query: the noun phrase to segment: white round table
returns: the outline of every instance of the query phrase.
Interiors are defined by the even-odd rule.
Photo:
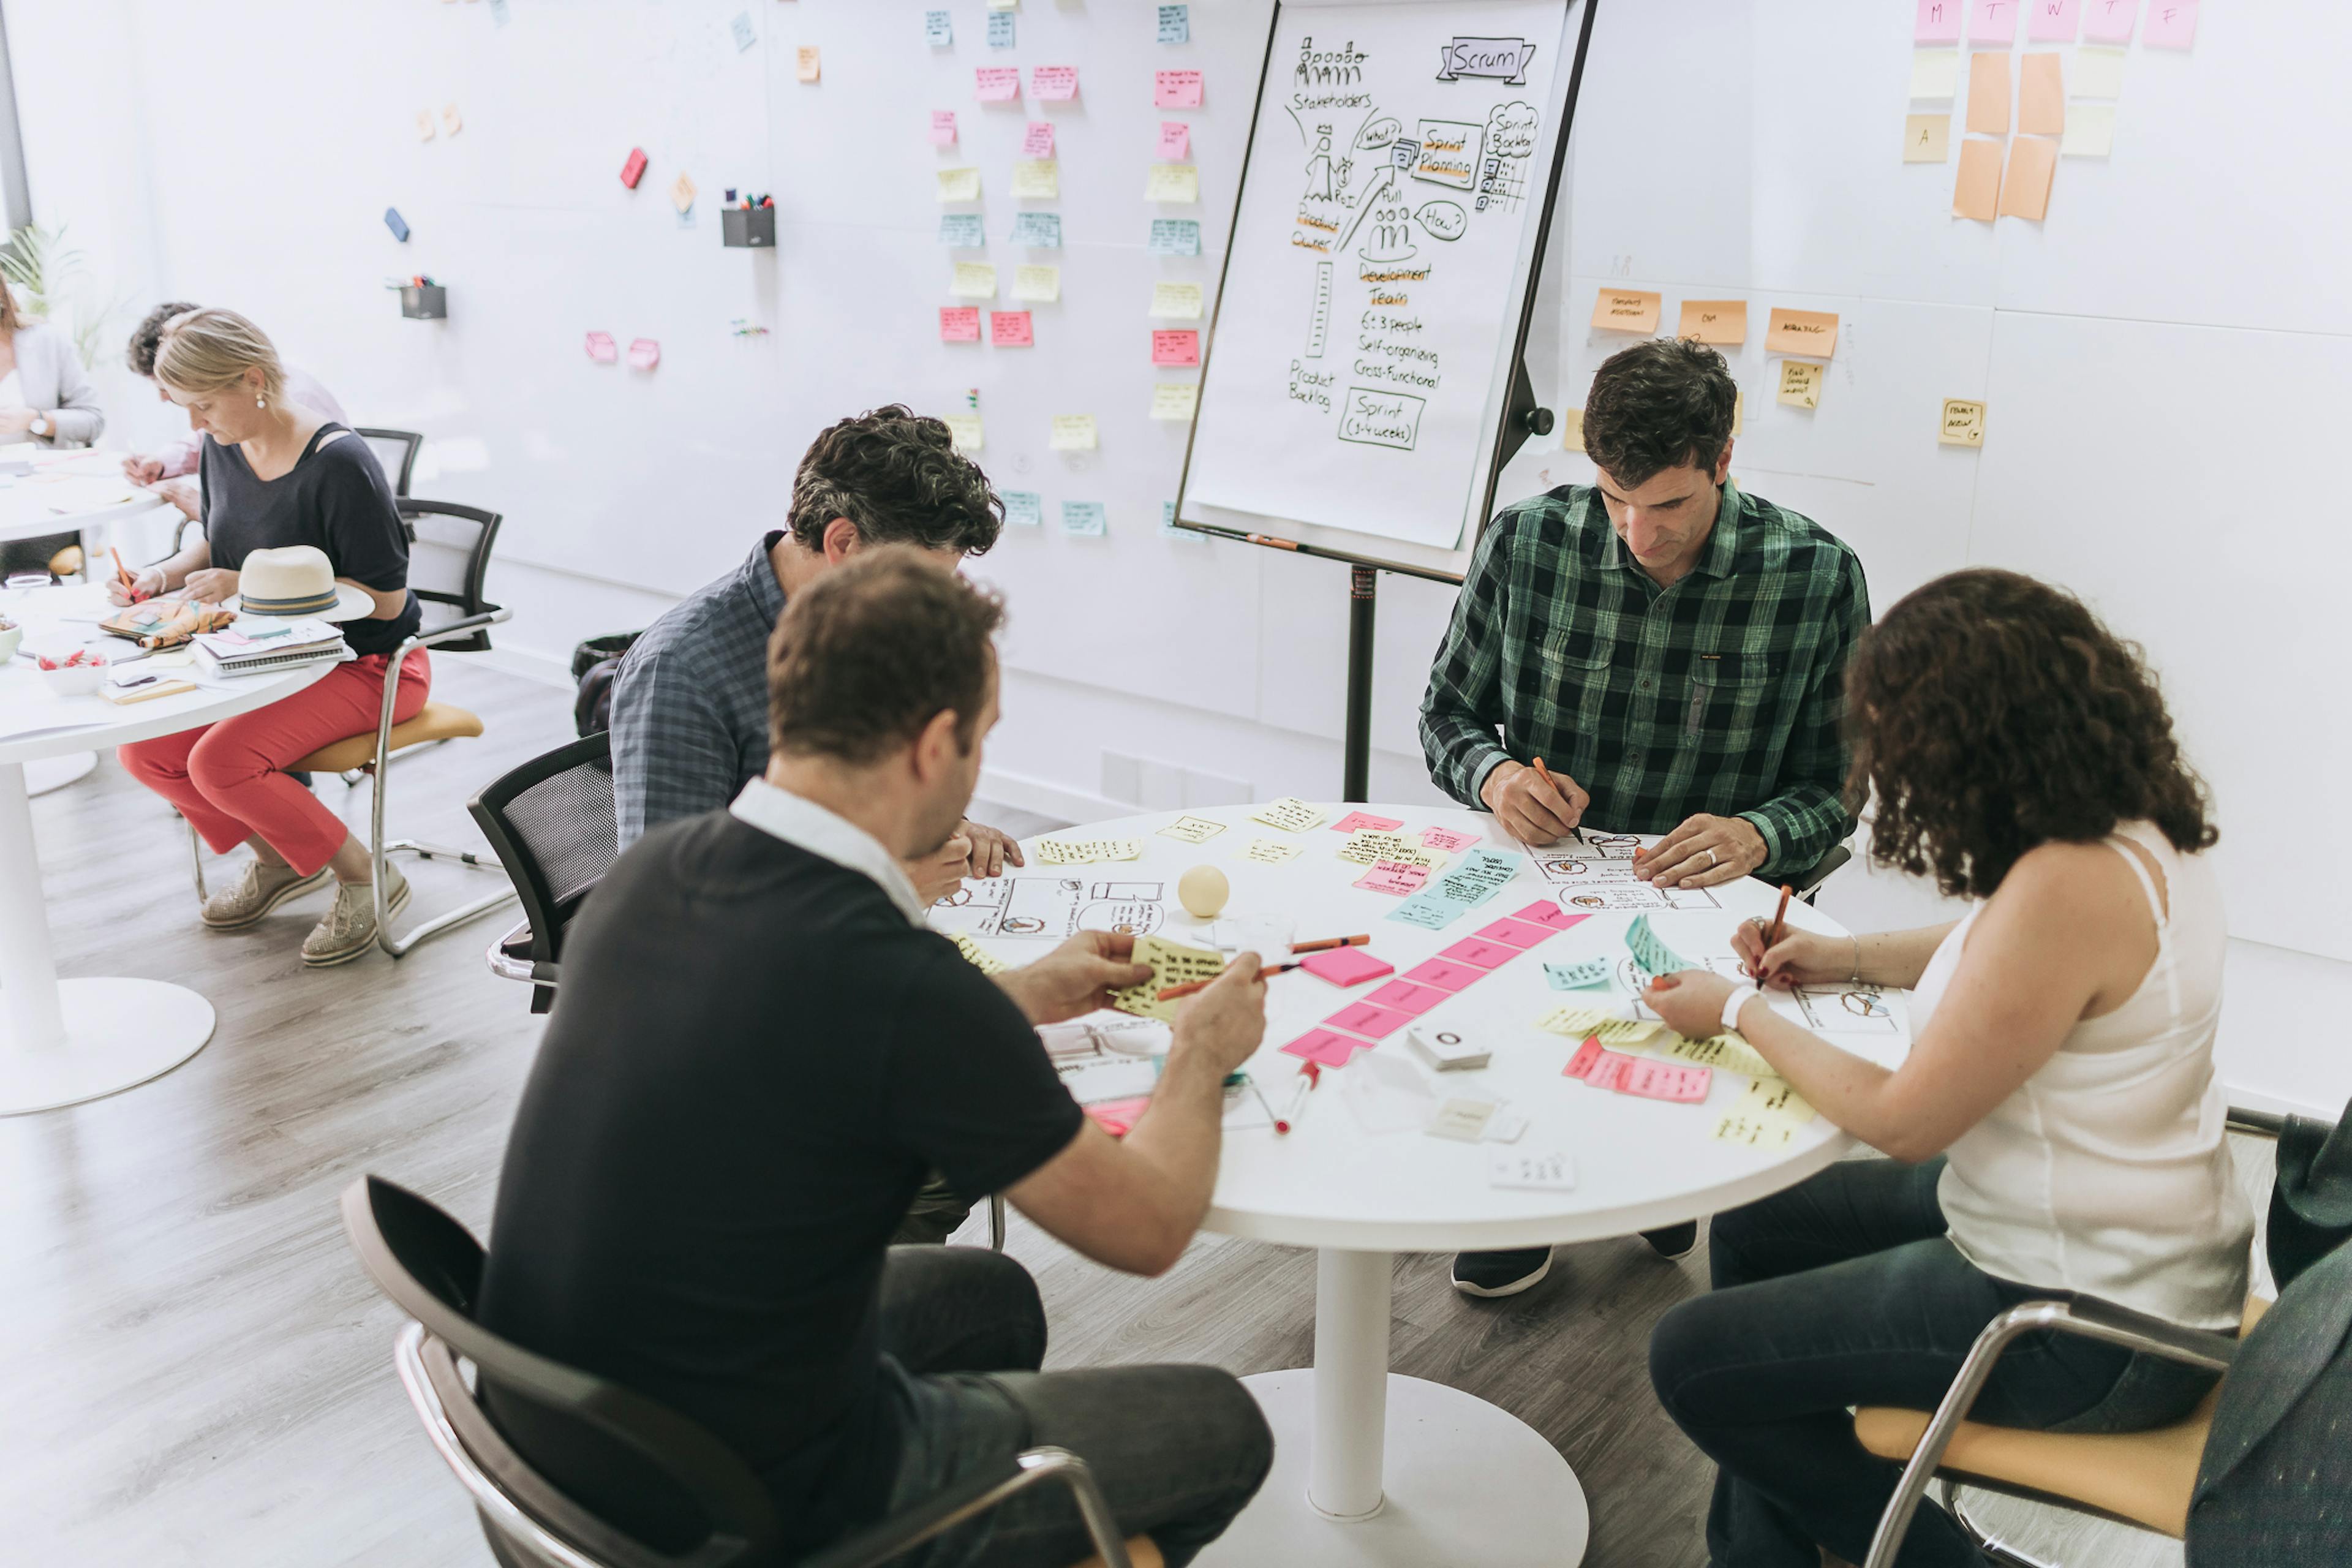
[[[1717,1068],[1703,1103],[1671,1103],[1597,1089],[1562,1075],[1580,1042],[1535,1026],[1556,1005],[1606,1005],[1636,1017],[1624,940],[1633,911],[1594,911],[1495,967],[1419,1016],[1492,1047],[1492,1065],[1471,1072],[1432,1070],[1397,1030],[1323,1076],[1292,1133],[1228,1127],[1208,1230],[1319,1249],[1315,1366],[1248,1377],[1278,1439],[1274,1472],[1258,1498],[1202,1560],[1210,1564],[1569,1565],[1581,1561],[1590,1524],[1580,1486],[1553,1445],[1507,1412],[1465,1392],[1388,1372],[1391,1254],[1506,1248],[1628,1236],[1721,1211],[1786,1188],[1837,1159],[1850,1140],[1819,1116],[1772,1152],[1715,1139],[1715,1128],[1753,1080]],[[964,906],[932,915],[1012,963],[1036,956],[1070,924],[1097,924],[1107,913],[1170,939],[1210,946],[1216,933],[1175,901],[1178,876],[1204,862],[1223,870],[1234,889],[1223,918],[1271,916],[1293,921],[1295,941],[1369,931],[1367,952],[1396,973],[1342,989],[1302,970],[1269,981],[1266,1041],[1248,1068],[1280,1110],[1294,1092],[1299,1061],[1280,1047],[1433,956],[1519,910],[1659,897],[1630,882],[1630,837],[1597,854],[1570,841],[1538,853],[1510,841],[1489,815],[1423,806],[1324,805],[1325,825],[1294,835],[1252,821],[1248,805],[1129,817],[1047,836],[1061,840],[1140,838],[1139,859],[1051,868],[1026,844],[1029,867],[995,884],[968,884]],[[1330,826],[1353,811],[1399,822],[1409,842],[1432,826],[1479,836],[1480,847],[1522,856],[1510,882],[1441,930],[1390,920],[1403,900],[1352,886],[1365,869],[1338,857],[1346,837]],[[1648,913],[1654,932],[1685,959],[1730,970],[1730,931],[1739,920],[1773,913],[1778,890],[1747,878]],[[1417,1087],[1431,1110],[1454,1097],[1493,1100],[1528,1124],[1512,1143],[1457,1142],[1420,1131]],[[1909,1047],[1899,998],[1855,1016],[1829,997],[1813,999],[1816,1022],[1852,1016],[1858,1030],[1826,1037],[1890,1066]],[[1556,1152],[1573,1159],[1573,1190],[1529,1192],[1489,1184],[1496,1155]],[[1607,955],[1613,976],[1606,990],[1554,990],[1543,964]],[[1157,831],[1185,815],[1227,825],[1198,847]],[[1279,865],[1243,858],[1258,838],[1303,849]],[[1790,923],[1836,935],[1843,930],[1807,904],[1791,902]],[[1461,868],[1465,848],[1437,874]]]
[[[26,628],[24,643],[0,671],[0,1115],[36,1111],[91,1100],[152,1079],[194,1055],[213,1034],[214,1008],[201,994],[174,984],[138,978],[58,978],[49,936],[26,777],[27,766],[46,757],[172,734],[266,706],[316,681],[331,667],[324,663],[286,672],[226,680],[186,692],[120,707],[95,694],[60,700],[40,680],[33,655],[91,647],[116,659],[135,650],[134,645],[97,632],[95,622],[106,613],[102,588],[77,585],[0,595],[0,610]],[[159,672],[194,679],[192,668]]]

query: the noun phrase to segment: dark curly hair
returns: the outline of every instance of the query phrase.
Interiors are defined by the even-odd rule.
[[[1587,456],[1619,485],[1636,488],[1667,468],[1696,467],[1712,474],[1731,435],[1738,389],[1721,354],[1696,341],[1659,339],[1641,342],[1612,355],[1595,374],[1583,415],[1582,439]]]
[[[964,555],[982,555],[996,542],[1002,528],[1003,504],[976,464],[956,453],[947,424],[894,404],[838,422],[820,434],[804,456],[795,477],[790,516],[791,531],[804,548],[820,551],[825,528],[836,516],[851,520],[866,545],[905,542],[927,550],[951,549]]]
[[[135,328],[129,341],[126,356],[128,366],[139,376],[153,379],[163,329],[174,317],[198,310],[199,306],[186,301],[172,301],[157,305]]]
[[[2150,820],[2179,851],[2201,851],[2218,841],[2203,784],[2183,758],[2158,685],[2137,647],[2116,637],[2076,597],[2030,577],[2000,570],[1968,569],[1937,578],[1902,599],[1860,641],[1846,677],[1846,722],[1854,754],[1846,791],[1851,810],[1875,795],[1871,855],[1874,863],[1934,879],[1946,895],[1988,898],[2023,854],[2046,842],[2095,842],[2128,820]]]

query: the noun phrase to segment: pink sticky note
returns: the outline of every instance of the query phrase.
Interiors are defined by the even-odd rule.
[[[2192,46],[2198,22],[2199,0],[2150,0],[2142,37],[2144,47],[2186,49]]]
[[[2077,35],[2081,0],[2028,0],[2028,33],[2030,40],[2047,42],[2073,42]]]
[[[1554,931],[1565,931],[1591,917],[1587,913],[1569,914],[1555,902],[1541,900],[1512,913],[1511,918],[1540,925]]]
[[[1049,101],[1066,101],[1075,99],[1078,90],[1078,71],[1076,66],[1041,66],[1031,68],[1031,90],[1038,100]]]
[[[2139,0],[2084,0],[2082,35],[2084,42],[2125,43],[2131,37]]]
[[[1548,927],[1504,918],[1474,933],[1476,937],[1523,950],[1538,945],[1553,934]]]
[[[1952,44],[1959,41],[1965,0],[1916,0],[1915,22],[1915,42],[1924,44]]]
[[[1160,108],[1198,108],[1202,106],[1203,94],[1203,74],[1195,68],[1155,71],[1154,106]]]
[[[588,357],[598,363],[612,363],[616,362],[618,355],[614,339],[608,331],[592,331],[585,334],[585,350]]]
[[[1431,986],[1418,985],[1403,980],[1396,980],[1367,994],[1364,1000],[1375,1005],[1418,1016],[1446,999],[1450,993]]]
[[[1361,830],[1390,831],[1402,826],[1402,821],[1376,816],[1361,812],[1352,812],[1332,826],[1332,830],[1350,834]]]
[[[1151,363],[1157,366],[1197,366],[1199,363],[1198,330],[1154,330],[1151,334]]]
[[[977,307],[949,307],[939,310],[940,341],[947,342],[978,342],[981,337],[980,312]]]
[[[1443,958],[1433,958],[1405,973],[1404,979],[1451,992],[1458,992],[1484,976],[1486,971]]]
[[[1585,1079],[1604,1053],[1597,1036],[1588,1036],[1563,1068],[1564,1075]]]
[[[1318,952],[1299,962],[1301,969],[1336,985],[1347,988],[1395,972],[1393,965],[1371,955],[1362,948],[1349,947]]]
[[[1648,1058],[1633,1058],[1633,1063],[1617,1087],[1622,1092],[1646,1098],[1682,1102],[1703,1100],[1708,1095],[1712,1074],[1711,1068],[1663,1062]]]
[[[657,341],[646,338],[632,340],[628,351],[628,363],[632,368],[649,371],[656,367],[660,360],[660,348]]]
[[[1971,45],[1981,44],[2008,47],[2014,40],[2019,0],[1969,0],[1969,38]]]
[[[1409,1024],[1412,1015],[1380,1008],[1360,1001],[1330,1016],[1324,1021],[1326,1025],[1375,1040],[1382,1038]]]
[[[1628,1055],[1602,1050],[1584,1074],[1585,1081],[1596,1088],[1620,1091],[1636,1058]]]
[[[1428,868],[1406,862],[1383,860],[1376,862],[1369,871],[1352,885],[1366,890],[1402,896],[1415,892],[1427,879]]]
[[[1020,95],[1020,75],[1017,67],[999,67],[995,68],[975,68],[976,98],[982,102],[1007,102],[1016,100]]]
[[[1160,162],[1185,162],[1189,156],[1189,123],[1178,121],[1164,121],[1160,124],[1157,156]]]
[[[1098,1122],[1112,1137],[1122,1137],[1128,1133],[1150,1103],[1150,1097],[1146,1096],[1096,1103],[1083,1107],[1084,1114]]]
[[[1032,313],[1026,310],[990,311],[990,341],[996,347],[1027,347],[1033,344]]]
[[[959,138],[954,110],[936,110],[931,111],[929,139],[934,145],[946,146],[954,144]]]
[[[1331,1067],[1344,1067],[1357,1049],[1365,1048],[1365,1042],[1323,1028],[1316,1028],[1280,1047],[1281,1052]]]
[[[1519,950],[1501,943],[1473,937],[1465,939],[1442,951],[1439,956],[1489,971],[1497,968],[1517,955]]]
[[[1050,121],[1034,121],[1027,124],[1022,144],[1022,156],[1030,159],[1049,159],[1055,157],[1055,127]]]
[[[1448,853],[1457,853],[1482,841],[1479,834],[1437,826],[1432,826],[1423,830],[1419,838],[1423,846]]]

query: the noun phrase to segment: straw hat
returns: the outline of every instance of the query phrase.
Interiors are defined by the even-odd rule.
[[[330,558],[315,546],[299,545],[253,551],[247,555],[239,570],[239,611],[247,616],[346,621],[372,614],[374,600],[359,589],[336,583]]]

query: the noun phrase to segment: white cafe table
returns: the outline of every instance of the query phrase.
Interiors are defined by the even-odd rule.
[[[324,676],[330,665],[218,682],[194,690],[120,707],[95,694],[61,700],[40,680],[34,654],[59,657],[85,646],[116,658],[136,651],[132,644],[98,633],[95,623],[106,613],[103,590],[92,584],[0,595],[0,612],[25,625],[26,636],[15,657],[0,667],[0,1116],[45,1110],[94,1099],[155,1078],[194,1054],[212,1036],[215,1015],[211,1005],[196,992],[164,981],[120,977],[58,979],[53,955],[26,778],[28,766],[46,758],[175,733],[266,706]],[[168,808],[158,799],[153,858],[159,868],[178,866],[166,829]],[[194,902],[165,874],[148,880],[165,897],[186,897],[192,921]],[[192,669],[158,671],[194,679]]]
[[[1713,1214],[1784,1189],[1837,1159],[1850,1140],[1818,1116],[1773,1152],[1714,1140],[1711,1131],[1752,1080],[1718,1068],[1704,1104],[1666,1103],[1591,1088],[1561,1074],[1577,1042],[1533,1026],[1554,1005],[1612,1004],[1622,1016],[1636,1016],[1623,962],[1631,912],[1606,911],[1559,932],[1423,1015],[1492,1045],[1494,1062],[1481,1071],[1434,1073],[1412,1053],[1401,1030],[1322,1078],[1292,1134],[1278,1137],[1264,1126],[1227,1131],[1208,1230],[1318,1249],[1315,1366],[1245,1378],[1276,1434],[1276,1468],[1257,1499],[1201,1560],[1211,1565],[1434,1564],[1560,1568],[1581,1561],[1590,1526],[1582,1489],[1560,1452],[1515,1416],[1472,1394],[1388,1372],[1391,1255],[1518,1247],[1624,1237]],[[1369,952],[1398,973],[1343,991],[1302,970],[1269,981],[1266,1041],[1248,1068],[1279,1110],[1293,1094],[1298,1062],[1278,1049],[1337,1011],[1497,920],[1539,901],[1574,914],[1630,873],[1567,842],[1537,855],[1507,840],[1491,816],[1447,807],[1325,805],[1326,825],[1295,836],[1252,821],[1246,805],[1129,817],[1053,834],[1057,838],[1139,837],[1140,859],[1047,868],[1027,842],[1028,867],[1001,883],[967,883],[961,909],[934,911],[934,925],[968,931],[993,954],[1016,964],[1043,952],[1062,926],[1116,921],[1206,946],[1212,933],[1175,901],[1177,878],[1193,865],[1215,865],[1233,885],[1224,917],[1289,919],[1296,940],[1369,931]],[[1340,859],[1332,824],[1354,810],[1402,822],[1409,840],[1433,826],[1478,834],[1485,847],[1525,855],[1514,880],[1467,914],[1435,931],[1388,919],[1401,900],[1351,886],[1363,869]],[[1530,1123],[1514,1144],[1463,1143],[1397,1125],[1392,1114],[1360,1113],[1355,1090],[1409,1073],[1434,1105],[1455,1095],[1496,1100]],[[1729,969],[1733,926],[1774,910],[1778,890],[1744,878],[1649,915],[1655,932],[1685,959]],[[1576,1180],[1571,1191],[1505,1190],[1489,1184],[1489,1163],[1500,1152],[1570,1154]],[[1833,1039],[1892,1066],[1909,1047],[1901,1005],[1855,1000],[1875,1016]],[[1607,990],[1554,991],[1542,964],[1608,955],[1617,976]],[[1182,814],[1228,825],[1198,847],[1157,832]],[[1303,846],[1300,856],[1275,866],[1241,858],[1255,838]],[[973,918],[1015,879],[1049,880],[1008,900],[1019,919]],[[1808,905],[1791,904],[1790,923],[1834,935],[1843,930]],[[1821,998],[1822,1017],[1838,1016],[1842,997]],[[1635,839],[1612,845],[1611,857],[1629,856]]]

